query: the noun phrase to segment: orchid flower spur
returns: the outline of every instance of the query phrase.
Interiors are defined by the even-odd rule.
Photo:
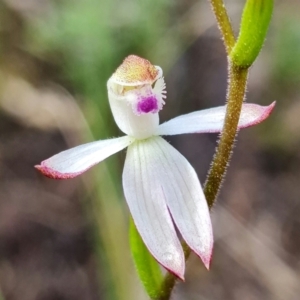
[[[109,103],[115,120],[118,126],[127,136],[88,143],[62,152],[44,161],[36,167],[46,176],[57,179],[66,179],[75,177],[116,152],[128,147],[123,174],[123,185],[125,197],[135,224],[145,244],[151,253],[159,263],[171,272],[183,279],[185,266],[184,254],[179,239],[176,234],[175,225],[188,245],[202,260],[205,266],[209,268],[213,245],[213,236],[209,211],[203,191],[195,170],[180,153],[160,136],[189,133],[220,132],[224,121],[226,106],[213,108],[182,115],[159,125],[159,112],[165,103],[166,97],[165,85],[161,68],[138,56],[130,55],[125,59],[121,65],[110,78],[107,83]],[[260,123],[268,117],[274,107],[274,103],[266,107],[253,104],[244,104],[239,122],[239,129]]]

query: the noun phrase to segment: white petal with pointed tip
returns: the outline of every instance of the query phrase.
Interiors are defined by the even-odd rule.
[[[143,141],[138,141],[128,148],[123,175],[123,186],[126,199],[132,216],[136,226],[142,238],[148,249],[160,264],[183,280],[185,266],[183,250],[177,236],[168,210],[164,199],[164,195],[159,181],[157,175],[157,166],[155,157],[157,153],[150,150],[149,146],[155,138],[151,138]]]
[[[42,162],[41,165],[36,166],[37,170],[38,169],[45,175],[52,178],[61,179],[72,178],[82,173],[94,165],[105,159],[115,153],[122,150],[132,143],[135,139],[133,137],[126,136],[118,138],[97,141],[81,145],[62,152],[57,154]]]
[[[156,131],[157,135],[172,135],[190,133],[206,133],[220,132],[223,127],[226,110],[226,106],[217,107],[194,112],[177,117],[170,120],[160,125]],[[275,106],[275,101],[271,105],[267,106],[262,106],[255,104],[243,104],[240,119],[238,125],[239,129],[255,125],[261,122],[267,118],[270,114]]]
[[[155,153],[155,160],[152,165],[156,168],[156,175],[159,179],[163,188],[164,193],[167,205],[170,211],[174,221],[186,242],[195,253],[199,255],[206,267],[209,268],[213,246],[213,239],[212,228],[209,211],[205,197],[198,178],[196,172],[187,160],[173,147],[160,137],[156,137],[148,147],[147,151]]]

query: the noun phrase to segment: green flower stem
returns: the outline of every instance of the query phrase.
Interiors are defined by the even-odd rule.
[[[211,208],[216,198],[226,172],[226,169],[230,160],[235,138],[242,105],[245,95],[248,72],[248,68],[238,68],[229,61],[229,83],[227,97],[227,108],[224,126],[220,139],[204,188],[204,193],[208,202],[209,207]],[[224,4],[222,0],[211,0],[211,4],[217,20],[224,42],[227,53],[229,55],[235,43],[235,38],[233,32]],[[162,283],[160,294],[155,300],[169,300],[177,279],[172,273],[167,273]],[[185,261],[190,257],[191,250],[185,242],[182,243],[185,255]]]
[[[223,39],[227,54],[230,55],[231,51],[235,44],[235,39],[233,31],[223,0],[210,0],[211,5],[214,13],[217,20],[218,26],[221,32],[221,33]]]
[[[248,73],[248,68],[241,68],[236,66],[231,62],[229,62],[229,85],[227,97],[227,107],[224,125],[213,161],[210,168],[204,188],[204,192],[209,206],[211,208],[216,198],[226,172],[226,169],[229,163],[237,131],[238,123],[244,98],[245,96]]]
[[[204,187],[204,191],[210,210],[216,199],[226,172],[227,167],[230,161],[236,135],[238,130],[238,126],[242,105],[245,97],[248,74],[248,70],[256,58],[263,45],[273,10],[273,0],[247,0],[244,10],[241,23],[240,34],[237,42],[236,42],[223,0],[210,0],[215,15],[222,35],[228,58],[229,67],[228,72],[227,107],[224,125],[216,151]],[[176,282],[176,277],[168,272],[161,285],[160,294],[154,300],[169,300],[174,286]],[[185,255],[185,260],[187,260],[191,252],[187,244],[184,241],[182,244]]]
[[[209,208],[211,208],[216,198],[226,172],[226,169],[230,160],[235,138],[242,105],[245,93],[248,73],[248,69],[239,68],[230,63],[229,70],[229,85],[227,97],[227,108],[224,126],[216,152],[204,187],[204,193],[208,202]],[[173,274],[169,273],[165,276],[161,289],[160,296],[155,300],[166,300],[170,299],[171,293],[176,282],[176,278]],[[185,261],[189,258],[191,251],[187,244],[184,241],[182,244],[185,255]]]

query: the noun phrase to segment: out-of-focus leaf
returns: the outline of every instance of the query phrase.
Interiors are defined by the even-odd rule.
[[[288,15],[282,21],[280,25],[275,32],[275,39],[273,62],[273,67],[276,79],[281,84],[290,85],[295,82],[297,87],[300,80],[300,40],[299,21],[298,17],[295,17]]]

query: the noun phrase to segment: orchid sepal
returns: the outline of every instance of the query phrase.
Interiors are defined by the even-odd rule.
[[[223,127],[225,116],[226,106],[215,107],[190,113],[176,117],[159,125],[155,133],[158,135],[172,135],[196,133],[216,133],[221,132]],[[246,103],[242,105],[242,108],[239,122],[238,129],[242,129],[256,125],[264,121],[272,112],[275,106],[276,102],[274,102],[267,106],[262,106],[255,104]]]
[[[110,156],[120,151],[128,146],[133,143],[135,139],[129,136],[124,136],[118,138],[110,139],[88,143],[70,149],[59,153],[53,156],[46,160],[42,161],[40,165],[36,165],[35,168],[39,170],[42,174],[48,177],[55,179],[68,179],[73,178],[83,173],[96,164]]]

